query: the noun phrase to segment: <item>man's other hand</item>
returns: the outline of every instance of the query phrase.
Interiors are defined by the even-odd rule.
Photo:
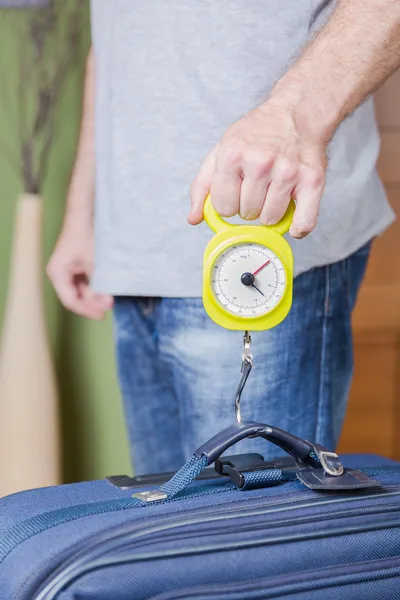
[[[91,225],[75,224],[69,224],[64,226],[47,267],[47,274],[54,287],[61,302],[67,309],[79,315],[92,319],[101,320],[114,303],[111,296],[94,293],[90,288],[89,283],[93,267],[93,233]]]

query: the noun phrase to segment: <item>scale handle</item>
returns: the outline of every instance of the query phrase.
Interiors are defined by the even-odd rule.
[[[204,206],[204,218],[209,227],[216,233],[225,230],[233,228],[242,225],[232,224],[227,222],[217,213],[211,202],[210,194],[207,195]],[[284,216],[277,224],[271,225],[259,225],[260,227],[277,232],[281,235],[287,233],[292,223],[295,209],[295,203],[292,199]]]

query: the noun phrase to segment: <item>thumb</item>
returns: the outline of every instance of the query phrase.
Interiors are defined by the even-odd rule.
[[[112,308],[113,302],[113,298],[107,295],[95,293],[87,284],[80,286],[80,294],[83,301],[88,310],[94,314],[104,316],[105,312]]]
[[[113,298],[111,295],[103,294],[96,293],[91,290],[91,292],[92,298],[95,303],[100,306],[106,311],[112,308],[114,303]]]
[[[196,225],[202,222],[203,218],[203,209],[205,200],[210,190],[212,177],[215,170],[216,156],[216,146],[207,156],[202,165],[197,176],[191,186],[191,209],[188,218],[188,222],[193,225]]]

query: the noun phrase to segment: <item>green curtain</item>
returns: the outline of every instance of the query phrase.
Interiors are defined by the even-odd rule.
[[[56,364],[61,397],[61,410],[63,427],[64,477],[65,482],[101,478],[108,474],[130,473],[128,450],[118,387],[116,379],[111,314],[103,323],[90,322],[68,313],[61,307],[49,283],[45,281],[45,298],[49,331]],[[17,66],[19,53],[24,51],[24,39],[18,39],[18,28],[13,28],[9,11],[0,9],[0,35],[2,50],[0,61],[0,323],[3,317],[8,281],[8,273],[15,203],[18,194],[23,191],[14,154],[17,148],[16,105],[15,91],[9,83]],[[45,203],[44,244],[44,267],[55,243],[62,221],[65,196],[72,168],[77,139],[80,117],[83,81],[83,68],[90,41],[89,16],[87,12],[83,44],[79,51],[79,59],[70,71],[57,113],[57,135],[53,146],[43,195]]]

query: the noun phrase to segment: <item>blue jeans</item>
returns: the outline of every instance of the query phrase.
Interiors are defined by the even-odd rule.
[[[177,470],[199,445],[224,428],[235,422],[233,399],[240,373],[243,334],[222,329],[213,323],[205,314],[201,299],[117,297],[115,303],[116,344],[120,384],[123,396],[133,465],[136,474],[151,473]],[[294,298],[291,312],[284,322],[273,330],[251,334],[254,365],[242,397],[242,419],[272,424],[309,440],[318,442],[333,450],[337,444],[345,414],[353,367],[351,315],[368,260],[370,244],[349,257],[335,264],[314,269],[297,277],[294,283]],[[227,452],[259,452],[267,458],[279,455],[281,451],[263,440],[255,439],[241,442]]]

